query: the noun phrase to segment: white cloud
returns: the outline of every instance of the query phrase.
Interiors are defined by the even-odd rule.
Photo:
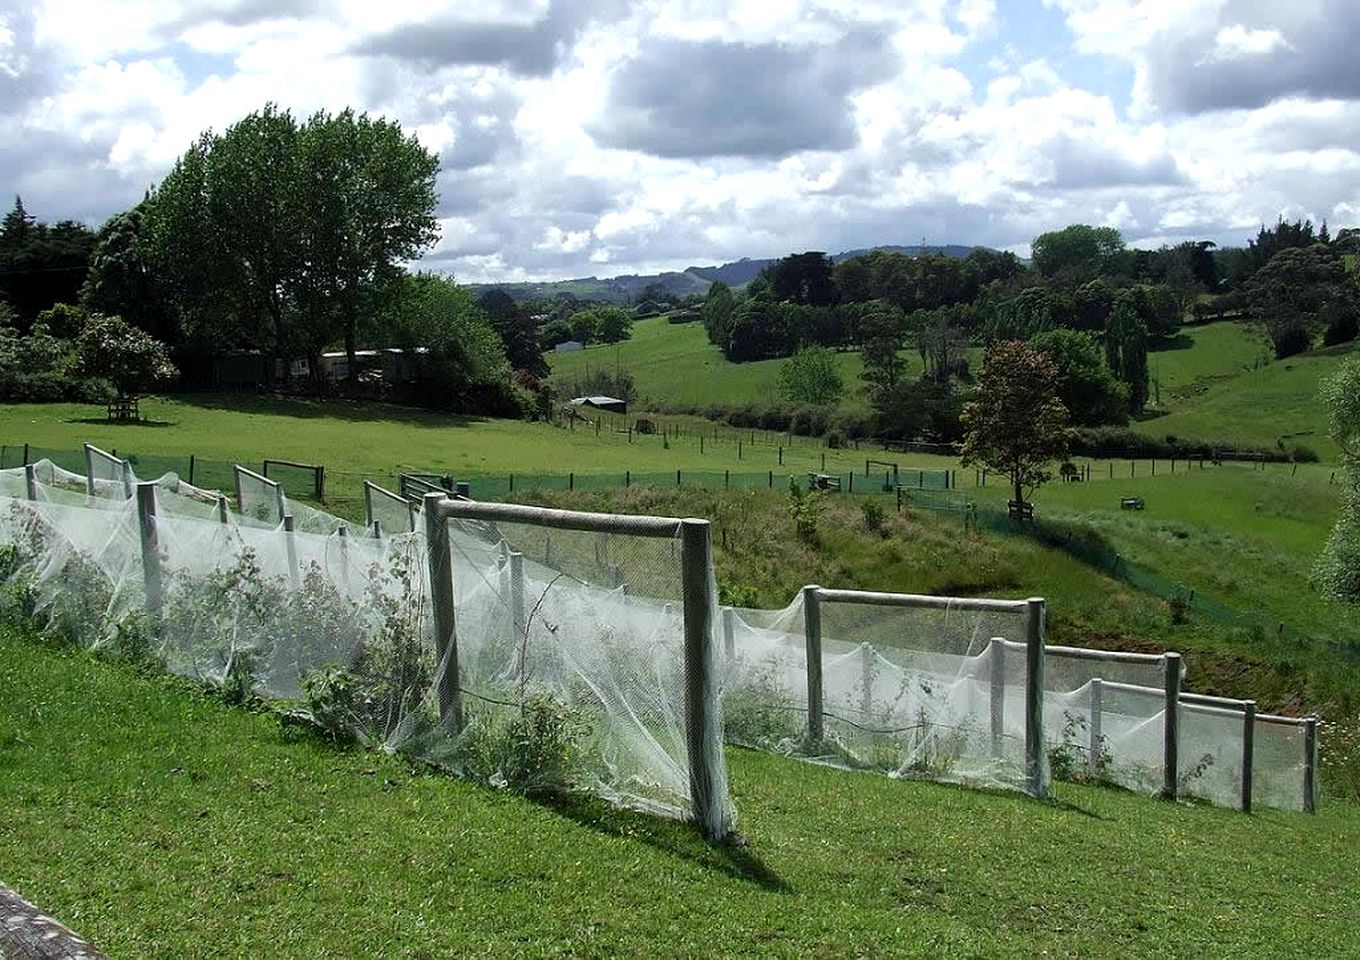
[[[1207,62],[1235,60],[1268,54],[1280,48],[1290,48],[1290,44],[1279,30],[1271,29],[1250,29],[1238,24],[1222,28],[1216,35],[1213,48],[1206,57]]]
[[[1191,235],[1232,241],[1288,209],[1339,225],[1360,210],[1360,80],[1349,46],[1360,27],[1360,6],[1344,0],[1277,5],[1264,0],[1045,0],[1072,32],[1040,43],[1001,33],[995,0],[529,0],[451,6],[434,0],[385,7],[360,0],[109,0],[99,5],[53,0],[22,6],[0,2],[0,189],[20,192],[40,217],[99,219],[138,199],[203,128],[221,128],[272,100],[300,115],[350,106],[397,119],[441,159],[440,240],[424,263],[468,280],[520,279],[654,270],[804,249],[834,250],[921,239],[1024,249],[1032,235],[1072,222],[1110,223],[1139,243]],[[1092,64],[1135,75],[1133,89],[1084,89]],[[1073,74],[1068,45],[1086,58],[1084,72]]]

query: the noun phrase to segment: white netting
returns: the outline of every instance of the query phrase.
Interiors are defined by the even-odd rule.
[[[320,511],[302,511],[297,531],[221,518],[218,498],[168,477],[155,487],[159,617],[152,616],[137,499],[106,500],[79,492],[84,480],[44,465],[30,501],[23,471],[0,471],[0,502],[0,543],[5,544],[3,573],[13,588],[4,595],[70,641],[92,647],[114,644],[152,654],[170,670],[236,695],[305,701],[321,725],[390,749],[400,749],[495,784],[533,791],[568,787],[594,790],[612,801],[676,816],[694,815],[680,543],[674,539],[551,531],[525,524],[451,523],[450,537],[461,686],[467,723],[457,736],[441,713],[438,690],[446,665],[436,661],[424,535],[411,533],[381,538],[341,535],[338,520]],[[716,834],[733,818],[723,775],[716,785],[720,823],[704,825]],[[708,770],[723,771],[721,753],[708,753]],[[716,610],[710,564],[705,588]],[[714,682],[713,718],[720,730]]]
[[[131,497],[135,478],[129,463],[87,443],[84,448],[88,489],[96,496],[112,499],[126,499]]]
[[[416,509],[406,498],[370,483],[365,483],[365,496],[366,522],[370,530],[376,521],[379,525],[379,529],[383,535],[393,535],[415,531]]]
[[[268,526],[279,525],[287,511],[282,486],[241,467],[237,466],[234,471],[237,491],[237,508],[243,519]]]
[[[464,707],[471,726],[497,726],[522,711],[522,705],[546,697],[562,708],[583,737],[572,778],[614,801],[671,815],[690,815],[692,769],[687,742],[685,630],[682,593],[682,548],[679,539],[555,529],[514,522],[453,521],[451,528],[458,643]],[[719,784],[725,821],[731,820],[724,784]],[[711,579],[707,586],[714,610],[716,591]]]
[[[801,597],[782,612],[736,611],[730,612],[731,655],[724,692],[724,714],[728,741],[806,755],[821,762],[908,776],[1031,789],[1025,761],[1025,614],[1021,611],[968,609],[965,602],[942,607],[820,602],[823,740],[809,743],[806,614]],[[1047,770],[1039,771],[1037,790],[1047,790]]]

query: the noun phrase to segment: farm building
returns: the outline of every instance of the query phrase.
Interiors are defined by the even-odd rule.
[[[366,349],[356,351],[355,358],[361,374],[370,371],[380,371],[382,381],[392,384],[413,382],[418,379],[419,373],[417,354],[424,353],[426,348],[421,347],[412,352],[398,348]],[[324,379],[328,381],[339,381],[349,379],[349,361],[345,351],[331,351],[321,354],[321,368]]]
[[[587,406],[602,410],[623,414],[627,414],[627,404],[626,400],[605,396],[585,396],[572,399],[571,403],[576,406]]]

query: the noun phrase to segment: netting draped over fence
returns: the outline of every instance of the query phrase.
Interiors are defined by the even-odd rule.
[[[1049,781],[1045,757],[1028,713],[1027,692],[1034,671],[1027,655],[1032,617],[1042,618],[1042,602],[990,601],[870,594],[810,587],[782,611],[725,611],[730,668],[723,699],[728,740],[810,756],[819,762],[909,776],[1024,789],[1038,796],[1046,795]]]
[[[526,790],[584,787],[619,803],[700,821],[708,836],[724,836],[733,822],[720,746],[713,616],[703,621],[704,641],[695,646],[692,609],[717,609],[706,522],[697,554],[679,521],[655,520],[647,535],[637,534],[638,518],[621,518],[616,530],[568,530],[459,517],[443,528],[444,560],[435,571],[451,591],[450,623],[457,621],[456,649],[439,632],[427,533],[350,537],[339,519],[311,509],[300,524],[282,491],[242,470],[239,502],[259,508],[244,515],[226,509],[224,500],[170,478],[134,486],[136,497],[123,497],[121,481],[96,479],[90,496],[85,478],[44,463],[0,473],[0,532],[11,602],[20,603],[65,637],[86,646],[137,646],[173,671],[237,695],[306,701],[321,726],[357,735],[364,742],[446,765],[465,775]],[[466,714],[448,712],[449,691],[463,695]],[[276,526],[270,522],[280,505],[290,510]],[[702,602],[692,603],[697,581]]]
[[[1257,714],[1254,703],[1182,693],[1179,657],[1044,647],[1042,602],[917,597],[808,587],[782,611],[717,610],[707,525],[699,521],[599,516],[433,497],[418,515],[408,499],[382,491],[369,510],[390,510],[393,529],[419,515],[419,530],[380,537],[354,535],[338,517],[288,500],[281,487],[244,469],[236,471],[238,513],[226,498],[168,474],[151,484],[139,483],[129,464],[93,450],[87,476],[44,462],[0,472],[0,539],[6,602],[38,614],[51,629],[87,646],[140,645],[175,672],[245,695],[307,700],[317,721],[388,749],[401,749],[481,779],[533,788],[536,778],[593,790],[616,802],[698,820],[712,837],[729,830],[732,818],[719,739],[849,767],[1047,793],[1049,776],[1089,776],[1147,793],[1165,792],[1250,808],[1252,803],[1310,811],[1316,802],[1316,722]]]

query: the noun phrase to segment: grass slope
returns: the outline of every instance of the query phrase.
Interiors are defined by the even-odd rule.
[[[1357,918],[1351,851],[1360,843],[1360,810],[1349,804],[1326,805],[1317,817],[1168,804],[1111,790],[1059,785],[1060,804],[847,773],[737,750],[730,752],[730,774],[747,846],[708,848],[688,828],[579,801],[543,806],[466,782],[415,774],[398,760],[284,738],[274,718],[223,706],[174,683],[0,630],[0,688],[25,693],[0,699],[0,876],[117,957],[766,956],[1175,956],[1316,957],[1346,954]]]
[[[639,398],[638,408],[670,404],[701,405],[770,405],[780,403],[776,382],[782,359],[732,364],[707,338],[702,323],[670,324],[663,316],[635,322],[631,339],[616,345],[596,345],[582,351],[549,355],[553,380],[565,387],[594,369],[625,370],[634,376]],[[864,409],[866,404],[860,384],[864,366],[857,350],[836,354],[837,366],[848,390],[841,406],[847,409]],[[909,376],[919,376],[923,368],[919,355],[913,350],[902,353]]]
[[[1314,449],[1324,461],[1334,461],[1338,450],[1328,435],[1328,415],[1318,398],[1320,385],[1355,348],[1353,344],[1321,349],[1282,360],[1255,365],[1254,343],[1248,329],[1236,324],[1213,324],[1189,335],[1205,338],[1181,359],[1179,350],[1151,355],[1163,364],[1163,414],[1135,424],[1137,430],[1150,434],[1226,440],[1269,447],[1280,441],[1293,441]]]

